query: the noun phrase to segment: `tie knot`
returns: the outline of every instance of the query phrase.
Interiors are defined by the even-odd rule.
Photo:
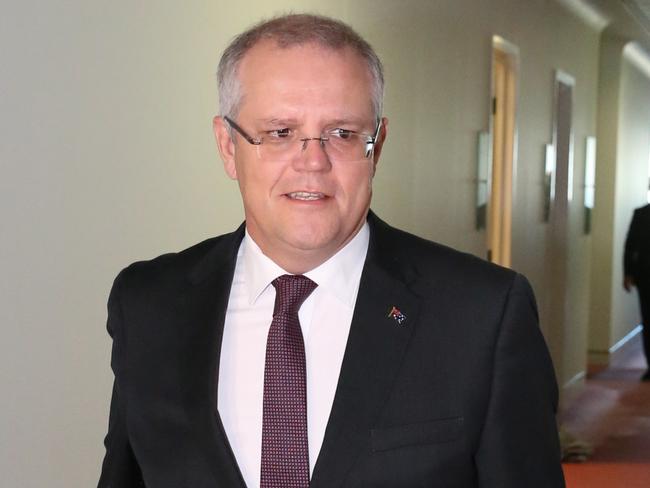
[[[274,310],[274,315],[281,313],[290,314],[297,314],[300,307],[304,301],[318,285],[304,275],[283,275],[273,280],[272,284],[276,290],[276,296]]]

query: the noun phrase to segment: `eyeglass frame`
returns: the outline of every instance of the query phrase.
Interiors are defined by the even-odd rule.
[[[256,139],[251,136],[228,116],[222,116],[228,125],[241,135],[249,144],[256,146],[261,146],[263,143],[263,139]],[[374,151],[375,145],[377,142],[382,123],[381,116],[377,120],[377,125],[374,136],[362,133],[356,133],[365,136],[370,137],[370,141],[366,141],[366,150],[364,159],[369,159],[371,155]],[[303,143],[303,152],[306,147],[306,143],[311,140],[317,140],[324,151],[325,147],[324,143],[329,140],[329,137],[323,137],[324,132],[318,137],[305,137],[298,140]]]

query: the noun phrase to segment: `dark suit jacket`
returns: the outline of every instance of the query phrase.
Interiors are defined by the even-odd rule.
[[[646,205],[635,210],[628,232],[625,244],[624,261],[624,274],[631,276],[638,282],[642,282],[646,283],[650,282],[650,205]]]
[[[533,293],[523,276],[392,228],[370,213],[370,243],[336,393],[323,444],[313,474],[311,487],[555,488],[564,486],[555,420],[557,389],[549,355],[538,325]],[[243,225],[235,232],[206,241],[187,250],[130,266],[116,278],[109,300],[108,330],[113,338],[112,366],[115,380],[104,463],[99,488],[208,488],[245,486],[217,412],[217,382],[222,331],[238,246],[243,236]],[[388,313],[395,305],[406,318],[401,325]]]

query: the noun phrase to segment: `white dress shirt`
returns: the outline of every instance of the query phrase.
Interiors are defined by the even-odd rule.
[[[226,313],[220,360],[218,391],[218,408],[229,442],[248,488],[260,487],[264,371],[267,335],[271,324],[276,290],[270,283],[277,277],[288,273],[265,256],[247,232],[238,251],[233,281]],[[307,413],[310,475],[312,472],[322,444],[335,393],[348,336],[369,240],[369,230],[367,222],[353,239],[328,261],[304,274],[318,285],[299,310],[299,318],[305,345],[307,388]]]

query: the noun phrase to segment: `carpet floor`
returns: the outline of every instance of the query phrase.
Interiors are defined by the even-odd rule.
[[[562,428],[580,440],[590,443],[594,447],[593,456],[585,463],[563,463],[568,488],[650,488],[650,382],[639,382],[640,377],[646,369],[639,334],[618,352],[607,369],[590,368],[584,387],[560,414],[559,418]]]

